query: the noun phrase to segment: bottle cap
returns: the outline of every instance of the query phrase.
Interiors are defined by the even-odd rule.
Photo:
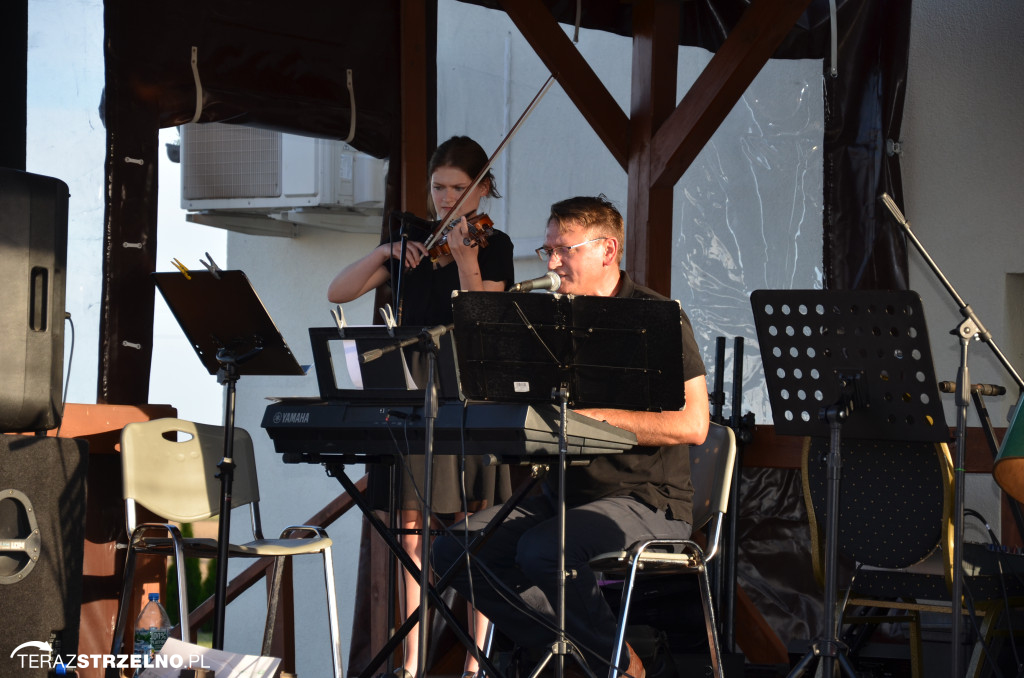
[[[147,598],[151,601],[158,601],[159,599],[159,593],[149,593]]]

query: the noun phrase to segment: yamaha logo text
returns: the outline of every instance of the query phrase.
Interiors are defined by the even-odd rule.
[[[273,424],[309,424],[310,418],[310,414],[307,410],[302,412],[278,412],[273,415]]]

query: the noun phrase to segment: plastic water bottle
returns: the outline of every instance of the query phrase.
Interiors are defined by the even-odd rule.
[[[163,646],[169,635],[172,625],[166,611],[159,601],[159,593],[149,593],[149,602],[144,606],[137,619],[134,634],[134,654],[140,655],[143,667],[151,666],[155,655]]]

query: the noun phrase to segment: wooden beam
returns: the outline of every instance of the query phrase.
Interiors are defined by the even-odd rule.
[[[129,405],[148,402],[154,333],[153,326],[156,291],[150,273],[156,270],[157,236],[157,203],[159,151],[158,124],[154,103],[137,100],[124,86],[111,86],[111,68],[108,64],[105,110],[107,125],[107,154],[105,170],[107,196],[102,254],[102,281],[96,403],[111,405]]]
[[[500,0],[501,6],[542,61],[556,78],[563,89],[623,169],[627,169],[628,157],[628,118],[604,85],[575,47],[541,0]]]
[[[811,0],[754,0],[672,114],[655,134],[652,155],[652,185],[673,187],[692,162],[809,5]]]
[[[429,116],[425,114],[428,103],[427,85],[434,81],[427,72],[426,17],[425,3],[420,0],[402,0],[400,8],[400,61],[401,169],[401,210],[426,216],[427,196],[427,120]]]
[[[294,570],[291,557],[280,557],[281,577],[276,608],[273,612],[273,625],[270,630],[269,639],[265,633],[261,654],[282,659],[280,669],[282,673],[296,674],[295,620],[293,574]],[[266,593],[269,602],[271,598],[273,580],[277,575],[272,567],[266,577]],[[272,613],[268,609],[268,617]]]
[[[666,296],[670,296],[672,262],[671,257],[673,202],[673,187],[653,187],[651,172],[652,136],[672,112],[675,105],[678,53],[679,4],[665,0],[637,0],[633,5],[633,48],[628,183],[625,267],[637,283],[645,285]]]

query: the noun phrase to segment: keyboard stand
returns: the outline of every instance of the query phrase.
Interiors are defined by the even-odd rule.
[[[381,536],[388,548],[412,576],[419,578],[422,573],[389,528],[371,507],[345,471],[344,464],[326,464],[327,472],[338,480],[377,533]],[[465,559],[460,559],[459,563],[450,568],[434,585],[423,588],[429,601],[450,626],[459,642],[476,655],[482,669],[489,677],[502,678],[488,657],[478,652],[475,642],[457,621],[452,611],[443,600],[439,592],[444,590],[453,576],[465,567]],[[545,463],[532,463],[530,476],[502,506],[491,522],[475,535],[468,545],[468,553],[474,554],[511,512],[536,486],[547,475],[548,467]],[[384,664],[424,615],[422,606],[410,613],[381,649],[358,674],[359,678],[373,678],[378,668]]]

